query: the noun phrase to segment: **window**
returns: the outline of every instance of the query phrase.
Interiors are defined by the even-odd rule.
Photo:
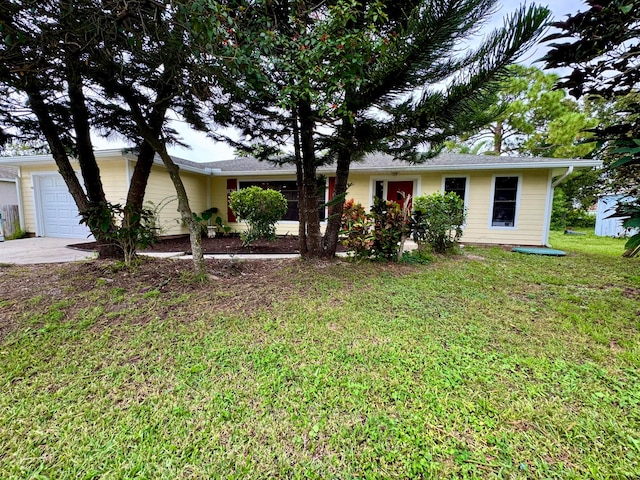
[[[384,182],[380,180],[375,182],[375,189],[374,196],[375,198],[384,199]]]
[[[494,177],[493,205],[491,221],[491,226],[496,227],[515,227],[518,195],[518,187],[519,177],[516,176]]]
[[[254,186],[258,186],[264,189],[272,189],[280,192],[286,199],[288,204],[288,208],[286,213],[282,220],[285,221],[298,221],[299,217],[298,196],[297,184],[296,181],[239,181],[239,189]],[[325,204],[323,190],[319,193],[320,197],[320,206],[319,211],[320,219],[324,220],[326,217],[324,205]]]
[[[451,192],[455,193],[462,199],[466,201],[466,197],[467,177],[444,177],[444,187],[443,189],[445,194]]]

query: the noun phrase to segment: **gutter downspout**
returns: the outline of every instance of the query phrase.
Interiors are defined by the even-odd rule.
[[[552,188],[554,188],[564,181],[566,178],[572,174],[574,170],[574,166],[569,166],[566,172],[560,177],[552,183]]]

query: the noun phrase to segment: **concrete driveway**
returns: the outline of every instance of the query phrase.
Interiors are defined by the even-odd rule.
[[[96,254],[92,252],[77,250],[67,246],[82,243],[87,243],[87,239],[40,238],[39,238],[27,238],[0,242],[0,263],[27,264],[58,263],[82,260],[95,258]]]

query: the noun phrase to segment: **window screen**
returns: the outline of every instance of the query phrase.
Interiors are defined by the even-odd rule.
[[[495,177],[494,200],[491,226],[511,227],[515,227],[518,182],[518,177]]]

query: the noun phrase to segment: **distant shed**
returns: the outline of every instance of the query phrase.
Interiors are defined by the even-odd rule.
[[[595,236],[620,237],[626,237],[637,233],[638,229],[627,229],[622,226],[623,217],[610,218],[614,214],[618,204],[622,201],[633,201],[634,198],[623,195],[604,195],[599,198],[597,207],[595,231]]]
[[[17,188],[18,168],[12,167],[0,166],[0,207],[4,205],[18,205],[18,200]]]

